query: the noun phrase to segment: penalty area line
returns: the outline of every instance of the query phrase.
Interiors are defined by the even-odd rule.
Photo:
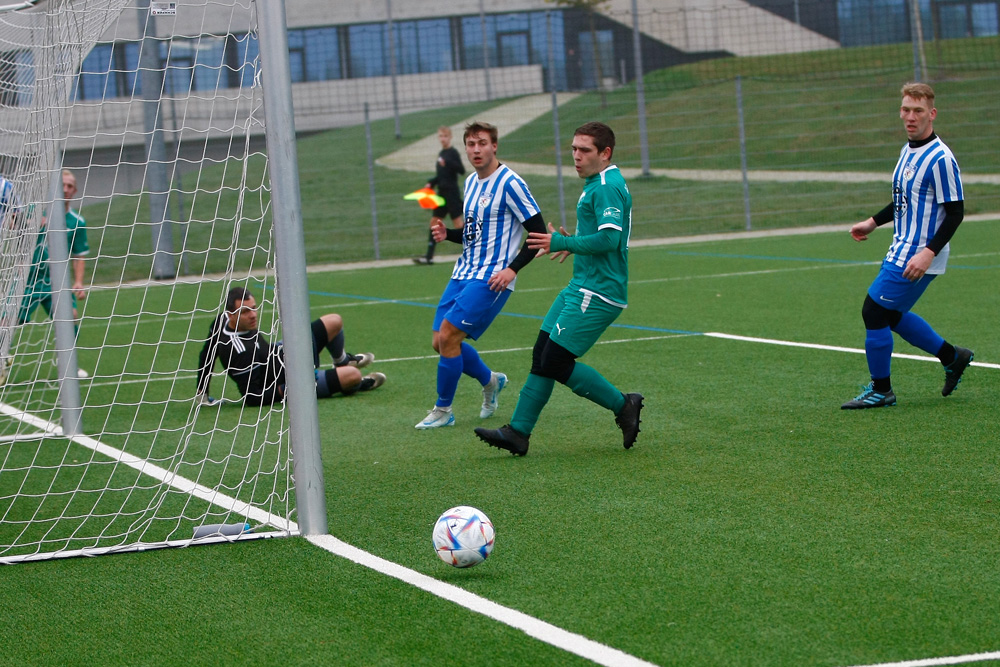
[[[317,547],[425,591],[519,630],[538,640],[607,667],[656,667],[652,664],[621,651],[569,631],[469,592],[455,585],[449,584],[376,556],[346,543],[330,535],[306,536],[307,540]]]
[[[866,354],[864,349],[828,345],[813,343],[807,343],[736,335],[717,332],[706,332],[701,335],[708,337],[745,342],[758,343],[839,352],[861,354]],[[892,353],[893,358],[922,361],[941,362],[935,357],[897,353]],[[974,361],[969,365],[986,368],[1000,369],[1000,364]]]

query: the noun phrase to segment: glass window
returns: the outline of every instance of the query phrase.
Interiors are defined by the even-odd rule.
[[[233,67],[238,73],[238,86],[245,87],[252,87],[256,74],[259,61],[259,45],[257,37],[248,33],[235,38],[230,43],[233,53]]]
[[[417,23],[413,21],[394,22],[393,29],[395,36],[395,50],[396,74],[412,74],[420,71],[420,47]]]
[[[108,91],[109,82],[113,81],[109,76],[115,47],[111,44],[97,44],[85,58],[81,66],[78,90],[78,98],[84,100],[96,100],[116,96],[115,90]]]
[[[339,39],[338,31],[336,27],[307,29],[302,31],[304,39],[306,80],[313,81],[333,80],[342,78]]]
[[[304,47],[304,32],[301,30],[288,30],[287,35],[289,58],[290,74],[292,82],[300,82],[306,80],[306,59]]]
[[[387,76],[389,72],[386,51],[386,24],[381,24],[368,24],[348,26],[350,76],[354,78],[381,76]]]
[[[971,10],[972,34],[977,37],[990,36],[996,36],[1000,30],[1000,20],[998,20],[998,4],[994,2],[988,3],[977,3],[972,5]]]
[[[193,73],[196,55],[196,49],[193,40],[176,38],[168,42],[161,42],[159,55],[164,65],[164,90],[171,95],[183,95],[189,93],[193,88]]]
[[[481,20],[477,17],[463,17],[461,21],[462,41],[462,56],[465,69],[480,69],[484,67],[483,41],[483,29]],[[495,67],[497,63],[497,56],[495,47],[496,41],[496,21],[494,16],[486,15],[485,20],[489,63],[491,67]]]
[[[193,86],[194,90],[214,90],[227,87],[227,82],[223,75],[223,69],[225,50],[225,37],[202,35],[195,43]]]
[[[421,72],[435,72],[450,71],[455,69],[452,55],[452,40],[449,21],[445,19],[416,21],[416,28],[420,46],[418,54]]]

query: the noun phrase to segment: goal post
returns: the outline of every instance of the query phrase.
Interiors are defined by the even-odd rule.
[[[0,476],[0,564],[282,535],[326,533],[327,528],[285,18],[283,0],[87,0],[55,0],[0,6]],[[230,287],[245,287],[257,298],[261,333],[272,342],[283,341],[287,401],[267,406],[246,405],[233,382],[215,366],[210,380],[215,404],[196,401],[198,370],[211,324],[223,312]],[[177,277],[163,275],[163,259],[177,267]],[[181,233],[163,235],[160,224]]]

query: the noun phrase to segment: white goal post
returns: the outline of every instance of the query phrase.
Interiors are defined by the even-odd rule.
[[[327,531],[284,6],[283,0],[40,0],[0,4],[0,500],[0,564],[290,534],[317,535]],[[258,301],[262,334],[283,342],[287,401],[270,406],[247,406],[225,376],[213,380],[217,402],[208,406],[195,399],[201,349],[231,287],[248,288]]]

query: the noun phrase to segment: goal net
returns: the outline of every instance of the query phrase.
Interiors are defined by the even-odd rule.
[[[229,378],[216,375],[211,385],[215,405],[195,402],[199,354],[232,286],[246,287],[257,299],[261,331],[272,341],[280,339],[271,197],[256,8],[252,0],[184,2],[51,0],[19,3],[0,9],[0,290],[0,376],[0,563],[295,533],[295,508],[288,412],[283,405],[247,407]]]

